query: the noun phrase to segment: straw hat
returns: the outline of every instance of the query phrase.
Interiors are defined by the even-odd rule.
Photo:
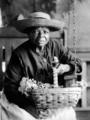
[[[52,20],[50,16],[49,15],[49,14],[42,12],[33,12],[35,13],[31,13],[28,17],[24,17],[21,13],[18,17],[17,20],[13,21],[12,24],[15,28],[21,32],[26,33],[27,33],[27,29],[30,29],[41,26],[42,27],[48,27],[49,28],[51,32],[59,30],[64,27],[65,27],[65,23],[62,21],[57,20],[53,19]]]

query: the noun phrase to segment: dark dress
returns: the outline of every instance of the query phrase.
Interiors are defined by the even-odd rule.
[[[69,64],[70,66],[70,71],[65,74],[70,74],[74,73],[75,69],[75,63],[77,67],[77,72],[81,72],[82,68],[81,67],[81,61],[73,56],[73,54],[68,50],[70,49],[63,48],[63,47],[58,40],[50,40],[48,44],[45,46],[44,50],[40,53],[36,52],[36,46],[28,40],[13,51],[10,61],[7,67],[5,80],[4,87],[4,92],[7,98],[11,103],[15,103],[16,104],[22,108],[26,110],[31,114],[36,117],[37,117],[36,110],[34,109],[35,107],[34,103],[31,97],[27,97],[23,94],[18,91],[18,89],[20,82],[22,78],[22,77],[26,77],[33,78],[36,80],[40,81],[44,83],[49,83],[53,84],[52,64],[52,63],[54,56],[57,56],[59,60],[59,63],[65,64]],[[65,85],[63,77],[65,75],[61,75],[60,77],[59,75],[59,84],[61,85]]]

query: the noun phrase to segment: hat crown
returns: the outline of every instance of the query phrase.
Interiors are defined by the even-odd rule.
[[[38,19],[38,18],[42,19],[46,19],[50,20],[51,18],[49,14],[42,12],[33,12],[35,13],[31,13],[26,17],[22,14],[19,15],[17,19],[17,20],[21,20],[29,18],[31,18],[34,19],[32,18],[36,19],[34,18]]]
[[[34,18],[39,18],[46,19],[50,20],[51,18],[49,14],[42,12],[33,12],[35,13],[31,13],[29,16],[29,17]]]

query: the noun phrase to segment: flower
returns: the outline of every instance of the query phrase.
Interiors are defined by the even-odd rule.
[[[37,88],[37,85],[35,80],[34,79],[30,79],[26,77],[23,77],[20,83],[20,87],[18,88],[19,92],[22,92],[20,93],[27,95],[25,96],[30,96],[27,94],[31,91],[33,91],[31,90]]]

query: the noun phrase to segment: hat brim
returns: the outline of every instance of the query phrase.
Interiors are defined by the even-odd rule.
[[[55,19],[51,20],[50,20],[38,18],[39,19],[26,19],[14,21],[13,20],[12,24],[15,28],[21,32],[25,33],[28,31],[25,29],[31,28],[31,29],[35,27],[41,27],[39,26],[44,27],[45,27],[49,28],[51,32],[57,31],[64,27],[65,27],[65,25],[63,21],[53,20]]]

